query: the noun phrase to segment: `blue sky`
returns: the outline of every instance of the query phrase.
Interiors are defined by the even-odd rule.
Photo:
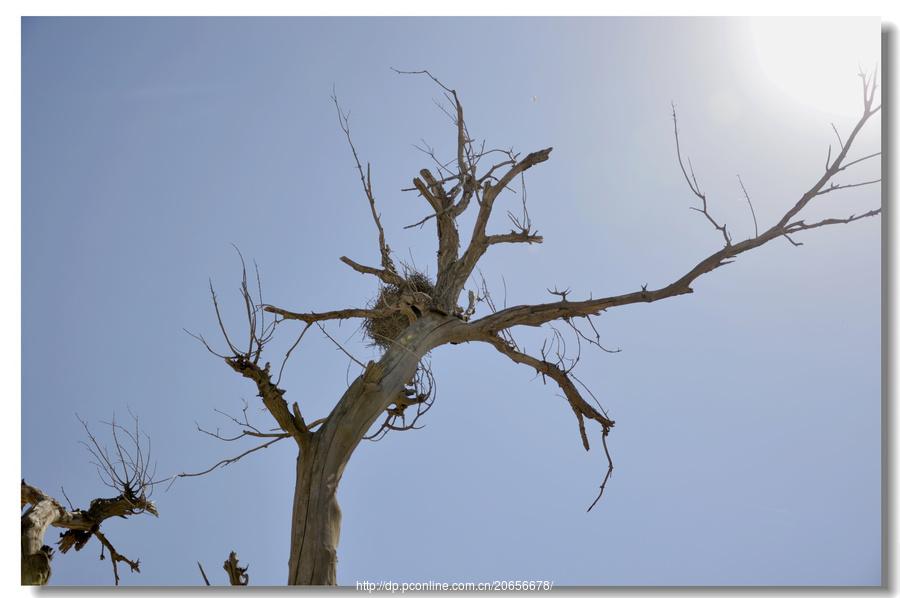
[[[230,243],[260,264],[266,301],[290,309],[318,310],[366,304],[378,289],[336,259],[377,262],[375,231],[329,98],[333,86],[348,110],[357,148],[369,162],[388,240],[397,255],[433,272],[434,231],[402,229],[427,214],[425,202],[401,191],[427,162],[412,146],[423,138],[442,153],[453,152],[454,133],[432,100],[440,95],[426,79],[394,75],[388,68],[430,69],[461,93],[471,134],[524,152],[553,145],[553,158],[528,174],[529,212],[546,242],[538,248],[498,247],[481,265],[498,298],[505,280],[509,304],[546,301],[548,287],[572,288],[572,298],[618,293],[668,283],[719,246],[720,239],[698,215],[675,162],[670,103],[678,105],[682,142],[716,211],[739,238],[753,232],[736,174],[740,174],[753,198],[760,227],[770,225],[819,176],[834,126],[846,132],[858,109],[856,68],[878,59],[878,19],[775,23],[728,19],[24,19],[22,86],[22,476],[35,485],[82,505],[105,492],[89,464],[76,414],[93,423],[134,409],[151,435],[161,474],[204,469],[237,449],[196,433],[195,425],[228,428],[214,408],[237,414],[246,398],[254,421],[268,426],[251,387],[184,333],[182,327],[214,336],[215,322],[205,285],[211,277],[234,325],[239,324],[239,265]],[[556,390],[484,346],[445,347],[432,355],[439,396],[422,429],[362,444],[347,467],[338,495],[344,513],[337,580],[454,581],[549,579],[560,585],[880,584],[881,571],[880,464],[881,220],[807,233],[804,247],[772,242],[698,282],[691,296],[610,311],[597,321],[605,343],[623,352],[585,354],[580,372],[618,423],[609,440],[617,468],[600,505],[585,515],[606,466],[601,452],[583,452],[572,414]],[[295,452],[285,442],[206,477],[183,480],[155,496],[162,517],[109,522],[104,528],[119,550],[142,561],[141,575],[123,574],[123,585],[198,584],[197,560],[215,577],[230,549],[250,564],[251,584],[284,584]],[[290,362],[282,384],[310,418],[323,417],[347,384],[347,360],[323,336],[308,335]],[[54,560],[53,584],[112,583],[111,571],[95,543]],[[880,203],[878,185],[826,196],[813,216],[858,214]],[[364,360],[376,356],[347,322],[328,329]],[[881,149],[878,119],[859,140],[859,156]],[[875,164],[862,167],[852,180],[878,177]],[[494,229],[517,200],[511,195],[495,216]],[[533,349],[542,337],[530,331],[518,337]]]

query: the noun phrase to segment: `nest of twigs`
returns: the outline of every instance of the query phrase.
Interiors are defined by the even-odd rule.
[[[385,310],[385,315],[365,319],[362,326],[365,335],[371,340],[372,344],[387,350],[410,324],[409,310],[396,309],[405,304],[421,304],[423,296],[432,297],[434,290],[434,284],[427,275],[414,271],[407,271],[403,284],[388,284],[382,285],[376,298],[369,307],[376,310]]]

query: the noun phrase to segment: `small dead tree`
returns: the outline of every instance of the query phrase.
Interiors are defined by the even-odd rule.
[[[863,105],[858,122],[836,148],[829,148],[823,172],[777,221],[760,231],[749,195],[739,180],[755,224],[754,236],[739,241],[714,214],[709,197],[701,188],[689,160],[685,165],[674,105],[672,115],[677,163],[698,205],[693,206],[721,238],[722,246],[686,270],[682,276],[664,286],[575,301],[568,290],[548,290],[554,301],[497,308],[484,282],[464,292],[476,272],[479,260],[495,245],[542,243],[528,213],[524,174],[551,157],[550,146],[524,155],[506,149],[489,147],[470,136],[459,94],[427,71],[395,72],[426,77],[442,92],[455,135],[455,154],[445,162],[427,145],[420,148],[432,165],[422,169],[405,191],[416,193],[426,203],[430,213],[405,228],[420,228],[433,223],[437,236],[436,277],[432,280],[413,269],[396,264],[376,206],[370,165],[362,163],[350,134],[349,119],[333,95],[340,128],[345,134],[377,234],[379,266],[366,266],[345,256],[339,259],[356,272],[376,278],[382,290],[371,305],[322,312],[294,311],[264,303],[257,269],[255,296],[250,287],[245,266],[240,289],[248,327],[240,340],[225,327],[216,295],[210,284],[213,304],[226,349],[217,351],[202,335],[193,335],[232,370],[252,382],[277,427],[271,431],[251,425],[247,418],[228,417],[241,429],[234,437],[202,430],[226,442],[251,436],[264,441],[257,446],[195,475],[202,475],[287,438],[298,447],[287,578],[289,584],[335,585],[336,581],[336,554],[342,518],[335,494],[346,464],[362,439],[379,439],[391,431],[412,429],[434,399],[434,382],[427,357],[433,349],[446,344],[485,343],[510,360],[557,384],[573,413],[584,448],[590,450],[589,422],[595,423],[607,466],[589,511],[603,495],[614,467],[607,441],[615,423],[574,373],[583,344],[606,350],[592,318],[624,305],[653,302],[692,293],[695,280],[737,259],[742,254],[782,237],[798,247],[797,235],[810,230],[858,221],[881,214],[880,207],[848,216],[807,221],[803,210],[820,196],[881,181],[835,182],[835,177],[881,152],[851,158],[851,150],[865,124],[881,110],[876,104],[876,74],[860,73]],[[280,382],[285,363],[313,324],[333,341],[322,322],[361,319],[366,333],[383,351],[379,360],[363,364],[339,346],[362,369],[326,416],[308,423],[298,402],[288,403]],[[261,355],[277,329],[289,322],[300,323],[299,334],[276,370]],[[489,224],[500,194],[514,191],[518,185],[519,213],[507,212],[511,228],[505,232],[489,232]],[[517,344],[512,331],[519,327],[546,327],[550,334],[538,354],[527,353]],[[465,244],[460,236],[461,215],[474,212],[474,222]],[[479,304],[488,312],[476,319]]]
[[[133,428],[125,428],[113,419],[108,423],[113,441],[112,450],[101,444],[85,422],[80,420],[89,440],[82,442],[90,454],[102,482],[118,494],[111,498],[98,498],[91,500],[88,509],[65,508],[57,499],[21,480],[21,507],[28,507],[21,517],[21,585],[45,585],[50,578],[53,549],[44,543],[44,536],[49,525],[64,529],[57,543],[59,552],[65,554],[72,548],[79,552],[93,536],[101,543],[100,560],[109,557],[112,566],[115,584],[120,582],[118,566],[122,563],[128,566],[132,572],[140,572],[140,560],[133,560],[118,552],[100,528],[104,521],[113,517],[127,517],[147,513],[158,516],[157,508],[151,500],[155,479],[155,465],[151,460],[150,438],[141,432],[137,416],[133,416]]]
[[[249,574],[247,573],[249,566],[240,567],[236,551],[231,551],[228,558],[224,562],[223,567],[228,577],[230,586],[244,586],[249,585]],[[211,584],[200,562],[198,562],[198,567],[205,584],[208,586]]]

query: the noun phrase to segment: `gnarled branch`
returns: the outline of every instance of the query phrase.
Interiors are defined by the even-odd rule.
[[[127,518],[147,512],[158,517],[158,510],[150,498],[153,487],[158,481],[154,479],[155,465],[151,464],[148,440],[141,434],[136,416],[134,432],[119,425],[113,420],[110,424],[114,445],[112,452],[101,444],[82,420],[89,439],[85,445],[93,457],[102,481],[120,494],[111,498],[96,498],[90,502],[88,509],[65,508],[60,502],[40,489],[21,480],[21,506],[30,506],[21,517],[21,585],[45,585],[51,576],[52,549],[43,543],[47,528],[51,526],[65,529],[57,543],[60,553],[66,554],[72,547],[79,552],[94,535],[103,547],[100,558],[105,558],[103,550],[109,550],[116,585],[119,585],[118,562],[126,562],[133,572],[139,572],[139,560],[133,561],[120,554],[100,530],[101,523],[113,517]]]

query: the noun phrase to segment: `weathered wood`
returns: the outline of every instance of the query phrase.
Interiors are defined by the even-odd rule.
[[[35,504],[22,516],[21,527],[21,585],[45,585],[50,579],[52,550],[47,546],[43,544],[44,535],[48,527],[59,520],[61,507],[52,499],[46,497]]]

